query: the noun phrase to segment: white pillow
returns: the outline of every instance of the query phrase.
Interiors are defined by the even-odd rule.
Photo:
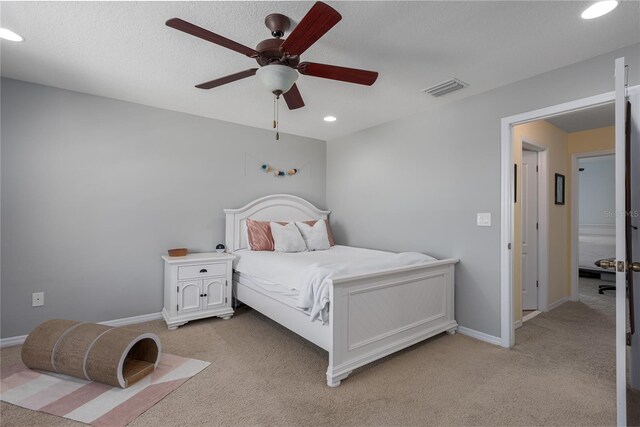
[[[325,220],[319,220],[312,226],[305,223],[296,221],[296,225],[300,231],[309,251],[326,250],[330,248],[330,246]]]
[[[274,222],[270,222],[271,231],[274,242],[274,250],[277,252],[303,252],[307,250],[305,242],[299,230],[293,221],[284,226]]]
[[[244,221],[243,226],[244,236],[246,245],[249,250],[254,250],[251,248],[248,230],[248,226],[247,221]]]

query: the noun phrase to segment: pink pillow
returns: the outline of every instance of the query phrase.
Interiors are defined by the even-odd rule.
[[[268,221],[256,221],[251,219],[247,219],[247,230],[250,249],[254,251],[274,251],[274,242],[271,231],[270,225]]]
[[[274,242],[269,221],[258,221],[250,219],[247,219],[247,230],[250,249],[254,251],[274,251]],[[327,232],[330,246],[334,246],[335,244],[334,238],[328,220],[325,220],[327,228]],[[304,221],[307,224],[312,226],[318,221],[314,220]],[[282,225],[286,225],[288,222],[277,222]]]

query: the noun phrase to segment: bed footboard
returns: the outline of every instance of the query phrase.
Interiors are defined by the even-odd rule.
[[[457,327],[454,315],[454,266],[459,260],[447,259],[420,266],[412,266],[354,276],[335,278],[331,287],[330,324],[332,329],[331,346],[329,353],[329,364],[326,375],[328,385],[334,387],[350,374],[352,370],[443,332],[454,333]]]

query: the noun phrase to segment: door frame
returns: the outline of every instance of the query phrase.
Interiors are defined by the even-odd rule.
[[[573,301],[578,301],[579,259],[579,173],[578,168],[580,159],[587,158],[601,157],[611,155],[615,155],[615,149],[603,150],[573,154],[571,160],[571,216],[570,214],[571,222],[570,249],[571,251],[571,269],[570,273],[571,283],[571,294],[570,299]]]
[[[511,248],[514,244],[513,238],[514,232],[514,210],[513,195],[514,185],[512,129],[516,125],[543,119],[564,113],[582,110],[608,103],[615,101],[615,91],[583,98],[527,112],[501,118],[501,234],[500,265],[501,271],[500,275],[501,291],[501,327],[500,346],[510,349],[515,343],[514,303],[513,292],[513,252]]]
[[[539,287],[538,285],[537,303],[539,311],[546,311],[548,306],[549,259],[549,208],[548,204],[549,180],[548,172],[549,156],[548,147],[525,136],[521,136],[522,148],[537,152],[538,156],[538,172],[537,176],[538,184],[538,264],[537,268]],[[522,312],[522,303],[520,309]]]

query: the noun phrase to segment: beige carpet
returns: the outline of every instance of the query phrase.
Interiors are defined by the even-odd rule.
[[[615,424],[613,321],[607,311],[578,302],[568,303],[549,313],[542,313],[517,331],[517,344],[513,350],[502,349],[461,335],[441,335],[356,371],[335,390],[325,386],[326,353],[253,311],[241,308],[231,320],[209,319],[191,323],[169,332],[161,321],[138,325],[159,335],[166,352],[213,362],[210,366],[131,423],[131,426],[233,425],[600,425]],[[67,420],[2,403],[2,426],[33,425],[52,426],[77,424]],[[19,360],[19,346],[0,351],[2,365]],[[640,394],[633,394],[628,403],[637,409],[630,424],[640,424]]]

